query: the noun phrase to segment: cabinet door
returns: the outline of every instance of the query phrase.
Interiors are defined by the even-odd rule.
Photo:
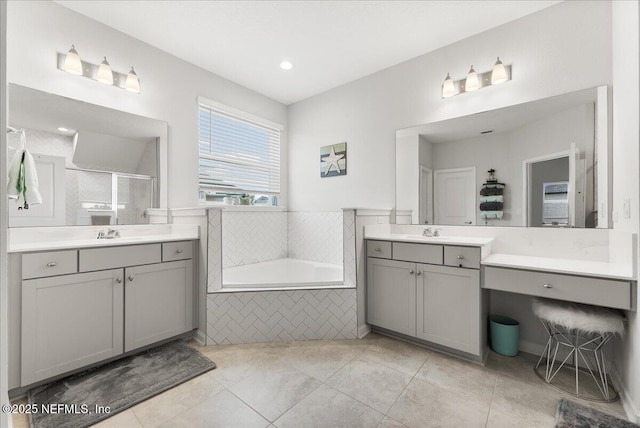
[[[408,335],[415,336],[416,332],[416,288],[415,273],[416,265],[411,263],[372,258],[368,258],[367,281],[367,322],[373,325]]]
[[[125,352],[192,330],[194,325],[193,320],[193,293],[192,260],[185,260],[134,267],[125,269]]]
[[[418,265],[417,270],[422,273],[417,276],[417,337],[435,343],[476,355],[480,355],[480,334],[481,330],[480,319],[480,293],[479,270],[428,265]]]
[[[22,282],[22,368],[21,384],[26,385],[115,356],[123,352],[123,269],[77,274],[26,280]]]

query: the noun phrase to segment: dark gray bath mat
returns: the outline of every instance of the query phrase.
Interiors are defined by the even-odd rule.
[[[181,340],[178,340],[106,364],[59,380],[43,386],[31,389],[28,394],[29,404],[36,404],[44,411],[43,405],[50,405],[48,413],[41,411],[31,415],[31,428],[83,428],[94,424],[216,367],[215,363]],[[111,407],[108,414],[95,411],[95,405]],[[58,406],[63,404],[71,405],[66,407]],[[60,413],[53,413],[56,409]]]
[[[589,407],[584,406],[568,400],[562,399],[559,405],[556,418],[556,428],[638,428],[639,426],[631,422],[617,418]]]

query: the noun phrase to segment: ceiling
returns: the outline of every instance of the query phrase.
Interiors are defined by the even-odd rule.
[[[285,104],[290,104],[373,73],[553,5],[560,1],[490,1],[244,1],[145,1],[59,0],[60,4],[216,74]],[[278,66],[282,60],[290,60],[295,67],[285,72]]]

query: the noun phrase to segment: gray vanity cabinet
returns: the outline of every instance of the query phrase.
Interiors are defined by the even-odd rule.
[[[417,268],[421,273],[417,278],[417,327],[416,336],[421,339],[478,356],[481,351],[479,322],[480,318],[481,294],[478,270],[441,266],[420,264]]]
[[[31,279],[22,281],[22,351],[21,384],[26,385],[103,360],[123,353],[123,269]]]
[[[20,349],[20,353],[12,353],[10,367],[20,373],[20,379],[11,379],[11,387],[25,386],[94,364],[193,330],[196,324],[194,307],[196,300],[192,257],[196,252],[193,240],[135,245],[130,245],[32,253],[12,257],[11,321],[20,339],[12,334],[11,343]]]
[[[367,306],[367,320],[369,324],[412,336],[416,336],[416,297],[415,264],[406,262],[368,257]]]
[[[479,269],[480,248],[472,247],[396,242],[368,241],[367,260],[367,321],[371,326],[398,333],[479,357],[483,355],[481,313],[482,305]]]
[[[191,260],[178,261],[133,267],[125,269],[125,334],[124,351],[126,352],[190,331],[193,327],[193,273]]]

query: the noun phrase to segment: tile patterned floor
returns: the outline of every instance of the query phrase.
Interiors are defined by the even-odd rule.
[[[100,428],[203,427],[332,427],[554,427],[557,404],[564,395],[546,386],[533,374],[534,356],[525,354],[512,358],[491,353],[486,366],[480,366],[376,334],[371,334],[362,340],[323,341],[215,346],[203,347],[192,344],[218,364],[218,368],[95,425]],[[624,412],[620,403],[598,404],[582,402],[624,419]],[[26,417],[16,417],[13,422],[16,428],[29,427]]]

